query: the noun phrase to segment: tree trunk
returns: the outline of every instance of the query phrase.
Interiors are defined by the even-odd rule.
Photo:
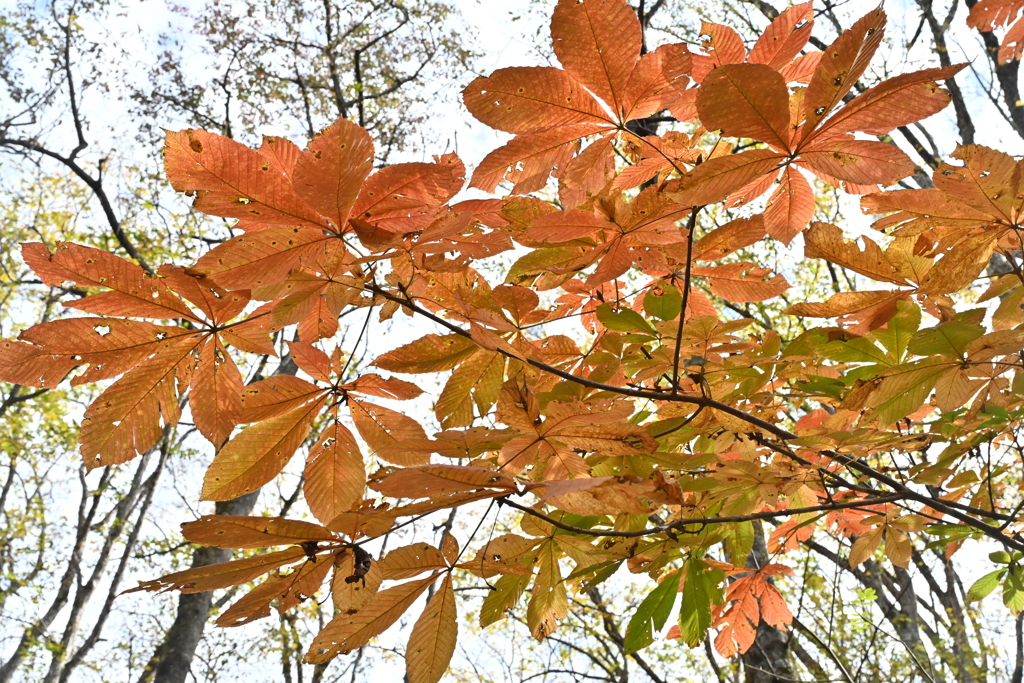
[[[197,646],[202,637],[213,603],[213,591],[191,594],[180,593],[176,618],[139,679],[139,683],[184,683],[189,673]],[[216,503],[216,515],[246,515],[251,512],[259,495],[259,490],[235,499]],[[217,548],[203,547],[195,550],[191,567],[195,568],[231,560],[232,550]]]
[[[190,671],[197,647],[201,639],[213,605],[213,591],[191,594],[180,594],[176,616],[163,641],[157,648],[139,679],[139,683],[184,683]],[[249,515],[252,511],[261,491],[257,490],[234,499],[216,503],[215,513],[219,515]],[[202,547],[193,552],[192,568],[205,566],[230,560],[233,552],[229,549]],[[296,375],[297,367],[289,355],[285,355],[273,375]],[[262,378],[257,376],[254,381]]]

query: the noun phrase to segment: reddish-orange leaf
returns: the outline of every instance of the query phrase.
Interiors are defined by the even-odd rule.
[[[970,8],[967,20],[967,26],[983,31],[990,31],[999,26],[1009,23],[1024,6],[1024,0],[982,0]]]
[[[4,339],[0,341],[0,380],[31,387],[55,388],[79,362],[72,355],[58,356],[47,352],[44,347],[17,340]]]
[[[688,76],[693,68],[693,58],[684,44],[667,44],[642,56],[633,69],[629,82],[622,96],[622,107],[620,115],[626,121],[638,119],[653,115],[664,109],[670,109],[683,96],[690,81]]]
[[[951,156],[964,162],[962,167],[946,163],[937,168],[933,179],[937,188],[975,208],[1009,223],[1016,222],[1024,211],[1024,198],[1020,198],[1021,164],[1007,154],[981,145],[966,145],[957,147]]]
[[[299,197],[309,205],[331,220],[337,232],[343,229],[364,180],[372,170],[374,150],[373,143],[366,131],[358,125],[342,117],[312,140],[295,162],[292,172],[292,182]]]
[[[298,267],[303,258],[311,259],[316,253],[323,250],[332,237],[321,230],[282,227],[247,233],[231,239],[219,245],[202,256],[195,265],[194,270],[211,278],[226,289],[239,289],[254,288],[282,282],[290,272]]]
[[[438,372],[454,368],[464,360],[478,351],[478,347],[472,340],[460,335],[439,335],[429,334],[419,339],[380,356],[374,362],[375,366],[391,372],[412,373],[421,373]]]
[[[196,197],[193,207],[207,214],[244,219],[279,225],[303,225],[316,228],[327,228],[328,224],[324,217],[307,205],[296,193],[288,176],[272,171],[270,161],[259,153],[233,140],[198,129],[167,133],[164,147],[165,169],[174,189]]]
[[[707,64],[701,68],[702,73],[695,68],[695,79],[702,83],[707,71],[724,65],[744,62],[746,58],[746,51],[741,36],[731,27],[702,20],[700,33],[702,44],[708,55],[703,61]],[[696,68],[698,60],[694,60]]]
[[[192,337],[197,333],[179,327],[161,326],[146,322],[109,318],[70,318],[35,325],[18,335],[20,340],[36,345],[39,354],[47,356],[59,367],[90,364],[90,369],[72,379],[72,386],[114,377],[131,369],[171,343]],[[22,378],[6,380],[32,386],[42,386],[32,379],[35,374],[12,367],[13,376]],[[17,345],[19,357],[28,360],[35,357],[26,349]],[[201,339],[195,338],[192,344],[197,344]]]
[[[359,377],[353,382],[341,385],[343,389],[374,397],[396,400],[409,400],[419,396],[424,392],[418,386],[409,382],[395,378],[384,378],[376,374],[371,373]]]
[[[755,243],[766,235],[765,221],[760,215],[749,218],[737,218],[709,232],[694,243],[693,250],[693,260],[713,261],[722,259],[740,249]]]
[[[366,644],[375,636],[384,632],[406,612],[423,592],[437,579],[432,575],[425,578],[401,584],[377,593],[359,610],[353,614],[340,613],[317,634],[305,656],[305,661],[313,664],[325,662],[344,652],[350,651]]]
[[[307,342],[312,342],[333,337],[340,328],[337,313],[331,310],[326,299],[318,293],[312,300],[309,312],[299,324],[297,329],[301,339]]]
[[[750,52],[748,62],[766,64],[776,70],[780,70],[796,58],[810,38],[814,23],[812,2],[805,2],[785,9],[776,17],[760,36]]]
[[[426,571],[447,568],[447,563],[441,551],[427,543],[419,542],[389,551],[379,565],[383,580],[396,580],[414,577]]]
[[[803,174],[794,167],[790,166],[783,170],[780,179],[780,183],[768,200],[764,213],[764,225],[768,234],[775,239],[788,245],[796,235],[802,231],[813,217],[815,209],[815,200],[813,190]]]
[[[498,70],[489,76],[475,79],[463,92],[464,103],[472,115],[490,127],[510,133],[527,133],[571,124],[592,123],[614,123],[612,119],[586,90],[563,71],[550,67],[512,67]]]
[[[785,161],[786,156],[769,149],[754,149],[737,154],[718,157],[704,162],[683,178],[681,190],[670,194],[675,201],[685,206],[700,206],[718,202],[752,182],[777,169]]]
[[[452,577],[449,572],[444,578],[438,590],[431,599],[414,625],[405,651],[407,678],[410,683],[437,683],[443,676],[455,651],[458,632],[457,610]]]
[[[22,243],[22,257],[45,284],[54,287],[64,287],[68,282],[85,287],[103,287],[113,291],[92,295],[65,305],[99,315],[122,317],[139,317],[163,319],[178,318],[198,320],[188,307],[169,291],[161,279],[148,276],[141,267],[105,251],[68,242],[58,242],[52,255],[43,243]]]
[[[833,140],[816,143],[801,153],[801,159],[812,168],[834,178],[859,185],[890,185],[914,173],[915,164],[904,152],[894,145],[881,142],[848,139],[843,141]]]
[[[791,286],[782,274],[773,274],[771,270],[757,266],[748,262],[740,262],[692,269],[693,274],[708,278],[711,291],[716,295],[735,303],[762,301],[779,296]]]
[[[565,71],[610,106],[618,116],[625,111],[623,95],[640,54],[643,40],[640,24],[634,11],[624,0],[559,0],[551,19],[551,33],[553,50]]]
[[[825,50],[803,97],[803,123],[801,139],[805,141],[813,137],[814,130],[851,89],[864,72],[881,42],[887,19],[883,10],[879,8],[868,13],[842,34]]]
[[[325,389],[293,375],[275,375],[268,378],[252,383],[245,387],[242,397],[242,422],[253,423],[280,416],[297,409],[322,395]]]
[[[181,524],[182,535],[192,543],[213,547],[239,549],[267,548],[278,545],[302,544],[311,541],[333,542],[339,539],[324,527],[314,523],[275,517],[218,515],[206,515],[195,521]]]
[[[312,597],[320,588],[332,566],[332,562],[326,561],[317,562],[305,561],[293,574],[272,576],[233,604],[218,617],[216,624],[221,627],[233,627],[243,625],[270,615],[271,603],[276,602],[277,612],[282,613]]]
[[[796,304],[788,308],[783,312],[793,315],[824,318],[844,316],[856,313],[882,305],[892,304],[895,311],[893,302],[903,294],[898,291],[868,291],[864,292],[843,292],[832,295],[826,302],[809,302]]]
[[[183,593],[196,593],[230,587],[249,582],[280,567],[297,562],[305,557],[304,549],[298,547],[292,547],[287,549],[232,561],[198,567],[170,574],[155,580],[141,582],[137,587],[123,592],[180,590]]]
[[[697,95],[697,109],[702,125],[711,130],[721,130],[723,135],[732,137],[751,138],[765,142],[780,151],[788,151],[790,141],[790,114],[787,88],[783,77],[772,68],[761,64],[728,64],[715,69],[705,79]]]
[[[422,498],[446,495],[452,493],[487,488],[515,490],[515,482],[501,473],[484,468],[454,465],[421,465],[416,467],[394,468],[387,468],[374,474],[370,483],[370,487],[390,497],[401,498]]]
[[[606,137],[596,140],[568,163],[563,172],[559,174],[559,198],[564,208],[575,208],[587,202],[602,192],[615,172],[615,163],[614,138]]]
[[[403,466],[413,466],[429,461],[429,455],[421,451],[409,450],[402,447],[402,442],[423,440],[427,438],[422,426],[412,418],[390,409],[350,398],[349,405],[353,421],[360,435],[367,444],[378,456],[391,463]]]
[[[192,379],[191,387],[190,404],[193,419],[201,434],[218,448],[226,441],[241,418],[242,408],[241,398],[243,386],[243,379],[234,361],[220,340],[214,336],[200,348],[198,365]]]
[[[813,136],[816,141],[857,131],[861,131],[873,135],[885,135],[898,127],[921,120],[942,110],[950,101],[950,94],[937,85],[936,81],[951,78],[965,67],[966,63],[948,67],[929,69],[906,74],[899,74],[871,88],[849,102],[825,123]]]
[[[607,130],[606,126],[586,124],[559,127],[551,130],[520,135],[487,155],[474,170],[471,186],[492,193],[502,180],[508,178],[514,182],[512,194],[525,194],[542,189],[551,175],[558,176],[577,150],[579,140],[594,134]]]
[[[162,434],[162,427],[176,425],[181,416],[175,379],[176,368],[194,352],[198,339],[178,339],[159,342],[157,355],[145,362],[138,364],[96,398],[85,412],[79,439],[81,455],[88,468],[124,462],[144,452],[156,443]]]
[[[435,163],[408,163],[389,166],[379,171],[365,181],[352,211],[352,216],[392,232],[409,232],[423,229],[433,221],[438,210],[463,187],[465,167],[455,154],[447,154],[442,157],[435,157]]]
[[[288,342],[290,355],[298,367],[309,375],[315,380],[330,383],[333,373],[331,360],[325,352],[307,342]]]
[[[616,226],[607,220],[599,217],[592,210],[580,209],[551,213],[534,220],[524,235],[528,245],[532,242],[538,244],[557,244],[590,237],[600,230],[615,230]]]

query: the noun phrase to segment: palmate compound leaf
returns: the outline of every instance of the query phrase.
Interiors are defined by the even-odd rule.
[[[282,155],[275,152],[284,143],[278,140],[275,148],[254,151],[204,131],[169,132],[166,156],[167,171],[178,190],[197,195],[196,208],[209,214],[258,220],[261,227],[229,240],[202,256],[193,269],[228,288],[264,288],[281,283],[300,266],[322,271],[325,263],[347,252],[341,238],[353,230],[348,218],[357,217],[361,224],[399,234],[425,228],[463,184],[464,167],[455,155],[446,155],[431,163],[409,163],[388,167],[367,178],[372,168],[373,146],[364,129],[342,118],[323,131],[301,152]],[[322,335],[306,333],[303,337],[311,340]]]
[[[710,72],[697,92],[696,103],[702,124],[730,136],[759,140],[769,145],[769,150],[751,150],[734,156],[746,158],[732,161],[729,155],[704,162],[686,176],[676,199],[685,204],[715,203],[731,195],[742,204],[753,200],[768,188],[774,169],[791,164],[802,166],[830,184],[844,183],[849,191],[865,192],[880,184],[889,185],[914,172],[914,163],[900,150],[891,144],[853,139],[849,134],[857,131],[879,135],[934,114],[950,103],[949,95],[934,82],[953,77],[964,64],[900,75],[862,93],[829,117],[865,69],[879,43],[886,20],[883,12],[877,9],[861,19],[830,46],[816,67],[799,111],[791,108],[786,79],[774,69],[762,64],[728,63]],[[813,202],[801,184],[797,189],[779,187],[769,201],[771,233],[788,242],[803,227],[813,211]],[[801,193],[798,215],[789,211],[794,191]],[[787,185],[797,182],[792,176],[782,178]]]
[[[27,244],[24,249],[27,261],[40,269],[40,277],[53,286],[69,281],[88,287],[102,287],[110,290],[88,295],[73,304],[77,308],[110,316],[151,317],[182,320],[186,326],[161,325],[115,317],[61,319],[24,330],[19,341],[6,341],[0,352],[0,369],[3,379],[31,386],[56,386],[77,364],[90,366],[71,381],[74,385],[122,376],[110,386],[87,408],[80,438],[82,456],[88,467],[121,463],[150,448],[159,439],[164,426],[174,426],[180,417],[182,395],[191,394],[193,419],[203,436],[219,447],[240,419],[241,376],[227,347],[228,343],[244,351],[274,354],[266,318],[258,313],[236,321],[251,300],[248,291],[227,292],[187,274],[183,269],[163,265],[157,277],[144,275],[137,266],[90,248],[62,243],[51,254],[43,245]]]
[[[462,94],[469,113],[490,126],[519,136],[486,157],[474,175],[472,186],[491,191],[506,176],[515,183],[514,193],[524,193],[542,188],[550,174],[561,175],[584,138],[617,134],[627,121],[643,118],[675,105],[689,82],[691,56],[684,45],[666,45],[641,56],[642,40],[640,25],[633,9],[623,0],[590,0],[583,2],[560,0],[552,17],[551,30],[553,49],[563,67],[515,67],[502,69],[473,81]],[[613,158],[611,146],[598,147],[596,142],[588,153],[595,157],[585,164],[590,170]]]

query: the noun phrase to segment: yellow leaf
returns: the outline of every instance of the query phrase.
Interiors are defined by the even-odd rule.
[[[527,613],[527,623],[533,636],[539,641],[544,639],[556,630],[560,622],[567,617],[568,607],[567,593],[562,580],[554,543],[546,542],[538,555],[539,563],[539,571],[533,586],[533,590]]]
[[[911,559],[912,549],[912,544],[908,537],[903,532],[896,530],[890,526],[886,529],[885,540],[885,552],[887,557],[898,567],[907,568]]]
[[[405,653],[408,683],[437,683],[445,672],[455,650],[458,630],[456,603],[450,572],[442,582],[438,591],[429,602],[418,620],[414,624]]]
[[[401,584],[375,594],[362,608],[353,614],[340,613],[317,634],[305,656],[304,661],[313,664],[326,662],[341,654],[365,645],[374,637],[384,632],[400,618],[435,579],[436,574],[425,578]]]
[[[851,568],[855,568],[869,558],[870,558],[879,545],[882,539],[884,527],[879,527],[858,537],[854,542],[849,557],[849,563]]]

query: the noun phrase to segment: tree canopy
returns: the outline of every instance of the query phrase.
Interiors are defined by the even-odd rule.
[[[311,102],[334,102],[339,117],[303,143],[267,134],[256,149],[234,139],[225,124],[165,132],[163,172],[196,213],[228,221],[231,236],[193,254],[142,254],[122,229],[107,248],[62,240],[24,241],[22,262],[72,310],[0,341],[0,380],[33,390],[99,385],[83,410],[77,443],[84,470],[114,471],[130,461],[169,460],[173,436],[185,421],[213,455],[203,464],[200,500],[216,503],[216,512],[181,524],[184,540],[219,552],[133,589],[195,595],[228,588],[217,625],[234,628],[315,602],[327,606],[302,658],[316,667],[362,649],[406,617],[405,667],[411,683],[441,680],[470,621],[459,588],[486,588],[471,604],[480,628],[518,617],[536,641],[558,640],[577,618],[598,629],[654,681],[663,680],[643,653],[656,645],[707,649],[707,661],[721,681],[730,667],[750,681],[864,680],[864,667],[836,650],[880,637],[837,617],[837,582],[828,607],[820,560],[853,577],[859,588],[842,588],[890,625],[909,679],[970,681],[988,676],[990,654],[973,605],[996,591],[1018,631],[1014,681],[1022,679],[1024,456],[1017,431],[1024,415],[1023,165],[1009,152],[978,144],[957,78],[969,65],[948,59],[863,83],[886,34],[887,13],[878,7],[855,19],[827,44],[812,36],[822,13],[809,2],[774,11],[751,42],[726,23],[701,22],[698,40],[648,46],[645,31],[657,6],[633,8],[624,0],[559,0],[550,17],[551,50],[559,66],[514,66],[475,78],[461,93],[468,115],[511,138],[468,168],[451,150],[418,162],[378,163],[396,143],[395,113],[386,86],[371,108],[366,90],[330,87],[335,51],[273,37],[248,57],[275,61],[276,49],[295,49],[295,74],[264,81],[295,88],[312,134]],[[982,32],[997,82],[1017,75],[1019,2],[971,2],[965,26]],[[280,514],[251,514],[257,493],[277,480],[302,451],[301,485]],[[962,142],[947,154],[923,146],[914,131],[951,104]],[[619,629],[602,594],[626,574],[638,594]],[[929,5],[921,11],[937,45],[945,39]],[[371,348],[368,334],[382,325],[394,342]],[[302,74],[313,53],[328,79]],[[312,519],[288,514],[300,492]],[[435,523],[436,538],[408,532],[424,521]],[[169,677],[163,654],[147,670]],[[27,151],[39,142],[0,138]],[[988,561],[953,564],[979,551]],[[803,260],[779,258],[797,244]],[[841,215],[858,204],[866,220]],[[919,161],[895,143],[902,134]],[[57,159],[72,168],[78,150]],[[1011,23],[998,42],[991,30]]]

